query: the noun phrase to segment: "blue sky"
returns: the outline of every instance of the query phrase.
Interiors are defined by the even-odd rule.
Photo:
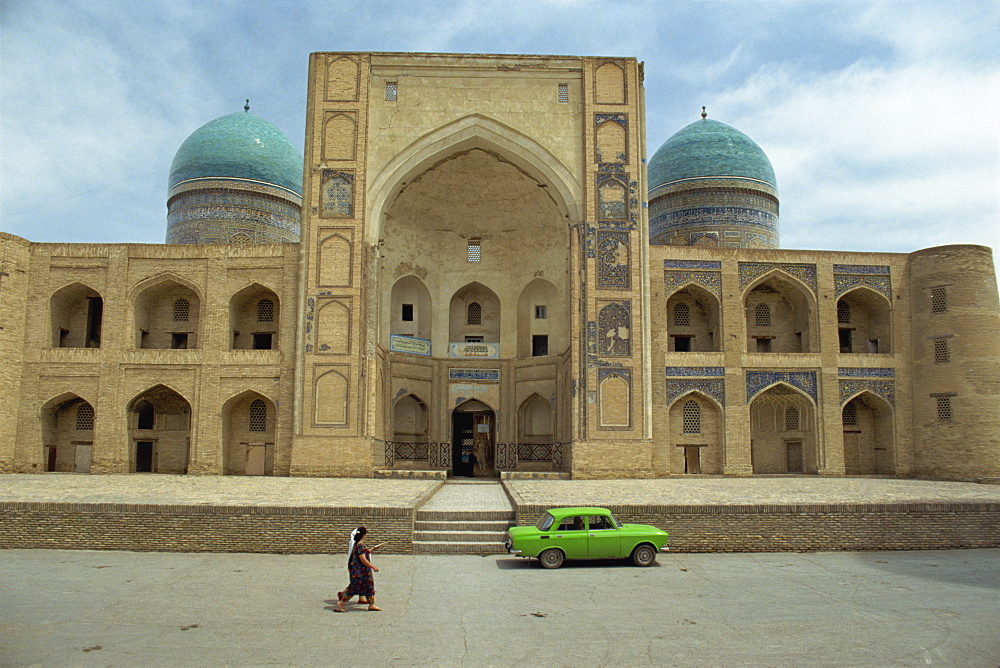
[[[946,243],[978,243],[1000,248],[1000,4],[986,1],[794,2],[515,0],[252,2],[198,0],[67,1],[5,0],[0,35],[0,229],[36,241],[161,243],[165,233],[167,174],[175,151],[192,131],[216,117],[239,110],[248,96],[254,112],[279,126],[300,149],[303,142],[308,54],[313,51],[409,51],[633,56],[645,62],[648,155],[707,106],[710,117],[740,128],[763,148],[774,165],[780,193],[782,247],[903,252]]]

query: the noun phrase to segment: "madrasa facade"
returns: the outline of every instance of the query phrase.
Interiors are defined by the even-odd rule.
[[[223,116],[196,130],[180,147],[170,169],[166,244],[37,243],[0,233],[0,392],[0,471],[304,476],[661,477],[680,475],[873,475],[981,481],[1000,478],[1000,311],[991,251],[976,245],[941,246],[904,254],[781,249],[777,179],[765,153],[746,134],[702,114],[646,159],[643,64],[632,58],[315,52],[310,60],[304,156],[276,127],[246,110]]]

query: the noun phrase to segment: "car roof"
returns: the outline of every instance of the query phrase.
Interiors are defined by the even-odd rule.
[[[569,515],[600,514],[606,514],[610,515],[611,511],[605,508],[597,507],[561,507],[549,509],[547,512],[555,517],[563,517]]]

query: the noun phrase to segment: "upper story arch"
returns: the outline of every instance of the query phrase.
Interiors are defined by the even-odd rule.
[[[199,347],[203,305],[203,296],[198,286],[174,274],[166,273],[142,281],[131,290],[129,300],[133,313],[135,347],[140,348],[163,349],[182,349]]]
[[[49,299],[49,307],[52,342],[52,347],[87,348],[100,348],[101,342],[104,302],[99,292],[84,283],[74,282],[55,291]]]
[[[748,285],[743,294],[748,352],[783,353],[814,352],[818,350],[818,336],[816,298],[810,287],[797,278],[779,269],[774,269]]]
[[[497,155],[516,166],[548,189],[548,194],[568,223],[580,222],[582,215],[582,186],[566,166],[542,145],[517,130],[481,114],[472,114],[456,120],[424,135],[396,154],[372,180],[366,207],[368,220],[376,222],[369,229],[369,243],[374,245],[381,238],[385,212],[409,182],[435,164],[448,157],[477,148]]]
[[[716,296],[696,283],[690,281],[670,294],[666,303],[667,333],[669,340],[667,350],[673,352],[704,352],[721,350],[722,342],[722,314],[720,301]]]
[[[864,353],[885,354],[893,352],[892,339],[892,305],[884,295],[866,286],[858,286],[842,295],[836,303],[839,349],[841,353]]]
[[[258,283],[253,283],[233,295],[229,304],[229,314],[232,349],[251,349],[262,350],[279,348],[277,338],[280,325],[280,299],[275,291]]]

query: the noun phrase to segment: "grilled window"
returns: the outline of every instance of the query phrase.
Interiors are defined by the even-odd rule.
[[[785,416],[785,431],[798,431],[800,428],[800,414],[798,408],[793,406],[786,409]]]
[[[837,305],[837,317],[838,323],[850,323],[851,321],[850,305],[844,301],[840,301]]]
[[[937,411],[937,421],[949,422],[952,421],[953,416],[952,414],[951,397],[947,396],[936,397]]]
[[[935,363],[944,363],[950,361],[950,352],[947,338],[937,338],[933,340],[934,359]]]
[[[393,81],[386,81],[385,86],[385,101],[397,101],[397,81]]]
[[[689,400],[683,406],[682,411],[683,433],[688,434],[697,434],[701,432],[701,413],[699,405],[694,400]]]
[[[189,320],[190,312],[190,304],[188,300],[182,298],[175,301],[173,307],[173,321],[183,321],[185,322]]]
[[[931,288],[931,313],[942,313],[947,312],[947,293],[945,287],[938,287],[934,288]]]
[[[85,402],[77,405],[76,416],[76,430],[92,430],[94,427],[94,409],[89,403]]]
[[[272,300],[268,299],[261,299],[257,305],[257,318],[258,322],[274,322],[274,304]]]
[[[771,326],[771,314],[770,307],[766,304],[760,303],[755,308],[755,324],[759,327],[764,327]]]
[[[842,420],[844,426],[858,426],[858,416],[857,407],[853,400],[847,403],[844,407],[842,415],[843,415]]]
[[[467,325],[482,325],[482,306],[477,302],[471,302],[467,308]]]
[[[251,402],[249,407],[248,430],[252,432],[265,432],[267,429],[267,413],[265,401],[256,399]]]
[[[559,83],[558,88],[557,99],[558,103],[569,103],[569,89],[567,83]]]
[[[475,238],[468,240],[467,253],[467,262],[474,263],[480,262],[481,258],[481,239]]]
[[[690,310],[688,305],[684,303],[679,303],[674,306],[673,313],[674,326],[690,326]]]

